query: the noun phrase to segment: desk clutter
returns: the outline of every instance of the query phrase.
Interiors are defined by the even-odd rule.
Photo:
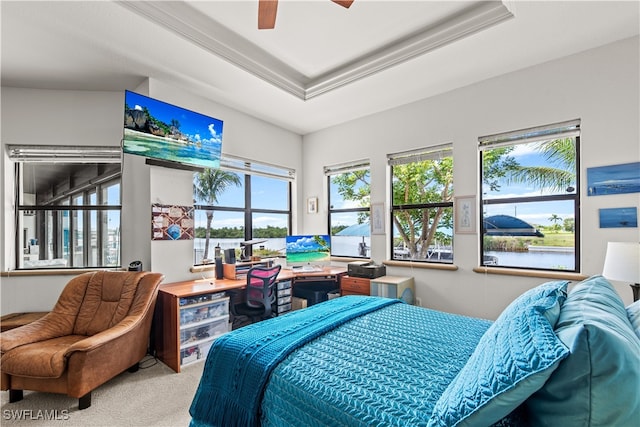
[[[273,265],[273,261],[269,259],[264,261],[250,261],[230,263],[222,263],[223,271],[223,278],[231,280],[246,280],[247,275],[249,271],[252,267],[260,266],[265,267],[270,267]]]

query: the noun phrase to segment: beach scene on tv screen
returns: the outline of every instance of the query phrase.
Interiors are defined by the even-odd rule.
[[[123,152],[163,160],[210,168],[218,168],[220,163],[223,126],[223,121],[132,92],[125,91],[124,129]]]
[[[330,244],[328,236],[314,235],[306,235],[304,236],[288,236],[286,244],[286,259],[288,263],[310,263],[328,261],[330,260]]]

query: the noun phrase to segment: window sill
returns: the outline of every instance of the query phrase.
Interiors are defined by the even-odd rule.
[[[516,276],[544,278],[549,279],[560,279],[576,281],[581,281],[586,279],[589,277],[579,273],[532,270],[491,267],[477,267],[472,270],[477,273],[486,274],[492,274]]]
[[[46,276],[69,275],[77,275],[88,272],[101,271],[103,270],[108,271],[114,271],[121,270],[126,271],[126,269],[119,267],[112,268],[86,268],[70,269],[66,268],[54,269],[33,269],[29,270],[25,269],[6,271],[0,272],[0,277],[32,276]]]
[[[432,263],[421,262],[405,261],[391,260],[387,260],[382,263],[387,266],[406,267],[410,268],[429,269],[455,271],[459,269],[455,264]]]

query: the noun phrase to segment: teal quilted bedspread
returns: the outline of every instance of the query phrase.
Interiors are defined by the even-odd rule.
[[[340,298],[283,316],[248,326],[222,336],[215,341],[208,354],[203,375],[190,408],[191,420],[190,427],[217,426],[225,427],[238,426],[246,427],[259,425],[260,404],[265,384],[276,365],[293,351],[325,333],[357,317],[390,305],[401,305],[398,300],[351,296]]]
[[[447,386],[468,360],[481,337],[490,325],[490,321],[436,311],[403,304],[394,304],[354,319],[328,332],[294,351],[273,369],[265,390],[261,408],[262,426],[423,426],[427,424],[435,404]]]

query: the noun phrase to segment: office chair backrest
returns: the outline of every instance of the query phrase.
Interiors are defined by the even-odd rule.
[[[276,265],[272,267],[254,267],[249,270],[247,277],[246,302],[249,307],[264,307],[266,316],[271,314],[271,307],[276,298],[276,293],[274,289],[277,277],[281,269],[281,265]]]

